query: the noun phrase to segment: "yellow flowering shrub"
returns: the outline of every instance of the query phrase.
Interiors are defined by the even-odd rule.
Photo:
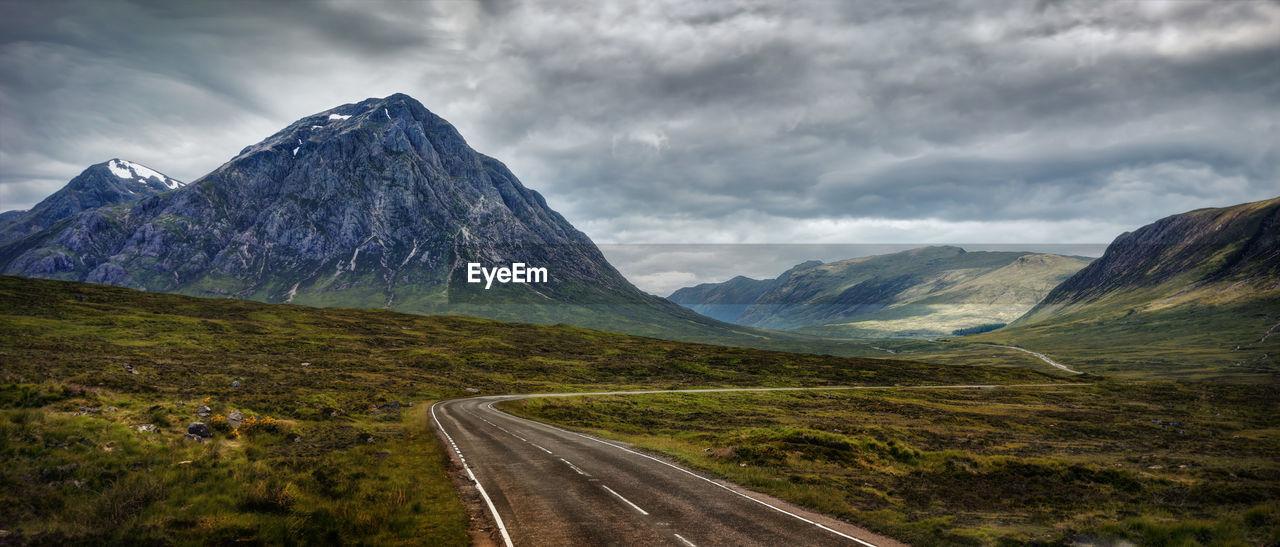
[[[217,414],[210,419],[208,424],[213,430],[225,433],[230,432],[232,428],[226,416],[222,414]]]
[[[234,433],[238,436],[241,435],[251,435],[259,433],[281,433],[284,429],[284,424],[277,420],[268,416],[251,416],[243,421]]]

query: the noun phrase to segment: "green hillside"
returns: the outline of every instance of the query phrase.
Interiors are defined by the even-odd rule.
[[[1006,329],[973,337],[977,340],[1016,344],[1053,354],[1079,365],[1079,370],[1101,373],[1207,376],[1256,375],[1273,376],[1280,371],[1280,198],[1230,207],[1199,210],[1171,216],[1117,238],[1102,257],[1061,284],[1025,316]]]
[[[901,295],[899,300],[880,310],[858,316],[849,321],[799,330],[808,333],[831,336],[854,336],[864,338],[934,337],[951,335],[958,330],[985,325],[1010,323],[1017,319],[1061,282],[1089,263],[1088,259],[1047,254],[1022,254],[1007,264],[993,270],[961,268],[940,276],[933,286],[923,285]]]
[[[773,280],[759,281],[740,277],[720,284],[706,284],[676,291],[669,299],[692,309],[727,321],[765,329],[790,330],[819,337],[852,338],[913,338],[947,336],[960,329],[1011,322],[1029,310],[1054,287],[1090,262],[1086,258],[1022,252],[968,252],[958,247],[946,246],[925,248],[823,264],[815,261],[798,265]]]

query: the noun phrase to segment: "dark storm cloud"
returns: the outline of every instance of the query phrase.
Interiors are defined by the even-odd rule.
[[[984,3],[957,10],[914,4],[876,11],[859,6],[823,14],[833,3],[779,11],[728,8],[712,16],[633,13],[634,32],[572,32],[584,28],[615,28],[607,16],[561,24],[562,17],[540,22],[556,39],[527,41],[523,33],[507,35],[505,42],[531,76],[515,116],[496,109],[484,125],[524,136],[510,152],[523,160],[555,162],[546,184],[578,210],[590,207],[594,215],[731,216],[748,209],[796,219],[848,216],[963,220],[1082,218],[1134,225],[1185,208],[1267,197],[1276,193],[1275,111],[1280,69],[1275,5],[1243,3],[1215,7],[1183,3],[1115,5],[1056,3],[1033,10],[1022,4],[994,7]],[[1146,195],[1131,190],[1146,184]]]
[[[0,209],[28,207],[90,164],[120,155],[188,180],[204,174],[245,147],[301,116],[367,97],[406,91],[455,124],[477,149],[501,159],[555,208],[598,241],[621,243],[903,243],[988,242],[1093,243],[1171,213],[1280,195],[1280,5],[1272,2],[665,2],[0,2]]]
[[[4,208],[29,206],[89,165],[116,156],[131,158],[189,181],[205,173],[246,145],[274,131],[289,118],[361,98],[372,89],[396,91],[369,83],[384,58],[396,59],[396,53],[434,48],[430,7],[405,2],[396,13],[362,9],[362,5],[307,2],[156,2],[5,2],[0,7],[0,166],[0,204]],[[348,76],[326,81],[333,70]]]

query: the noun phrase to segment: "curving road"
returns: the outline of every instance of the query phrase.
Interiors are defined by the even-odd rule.
[[[582,393],[475,397],[438,402],[430,408],[435,424],[498,526],[498,540],[508,545],[841,545],[884,546],[902,544],[851,525],[703,475],[615,443],[513,416],[493,408],[493,403],[513,398],[588,395]],[[802,389],[886,389],[861,387],[690,390],[593,393],[604,395],[672,392],[763,391]],[[1009,386],[920,386],[929,389],[1013,387]]]
[[[998,347],[1017,350],[1031,355],[1038,358],[1050,365],[1072,374],[1083,374],[1080,372],[1072,369],[1051,359],[1044,354],[1016,346],[1002,345],[995,345]]]

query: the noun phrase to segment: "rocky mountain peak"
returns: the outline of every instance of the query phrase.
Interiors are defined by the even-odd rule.
[[[592,242],[547,205],[542,196],[526,187],[499,161],[474,151],[452,125],[407,95],[399,94],[339,106],[298,119],[187,186],[120,209],[87,210],[66,222],[0,247],[0,272],[104,283],[158,291],[329,306],[378,307],[424,313],[460,313],[531,322],[564,322],[610,328],[633,323],[632,332],[656,332],[647,325],[715,323],[636,289],[609,264]],[[468,281],[468,268],[474,262],[493,269],[518,263],[547,269],[545,283],[510,282],[487,288]],[[138,177],[143,167],[117,161],[106,166]]]
[[[49,227],[61,220],[91,209],[131,202],[183,187],[185,183],[135,162],[114,158],[108,161],[89,166],[65,186],[25,212],[7,215],[0,222],[0,244],[18,239]]]
[[[300,119],[259,143],[244,148],[238,157],[265,152],[286,153],[302,162],[323,148],[325,143],[346,141],[358,137],[362,144],[387,146],[398,152],[426,152],[426,143],[440,145],[448,151],[459,151],[468,144],[452,125],[430,111],[418,101],[404,94],[395,94],[384,98],[371,98],[357,103],[345,104]]]

